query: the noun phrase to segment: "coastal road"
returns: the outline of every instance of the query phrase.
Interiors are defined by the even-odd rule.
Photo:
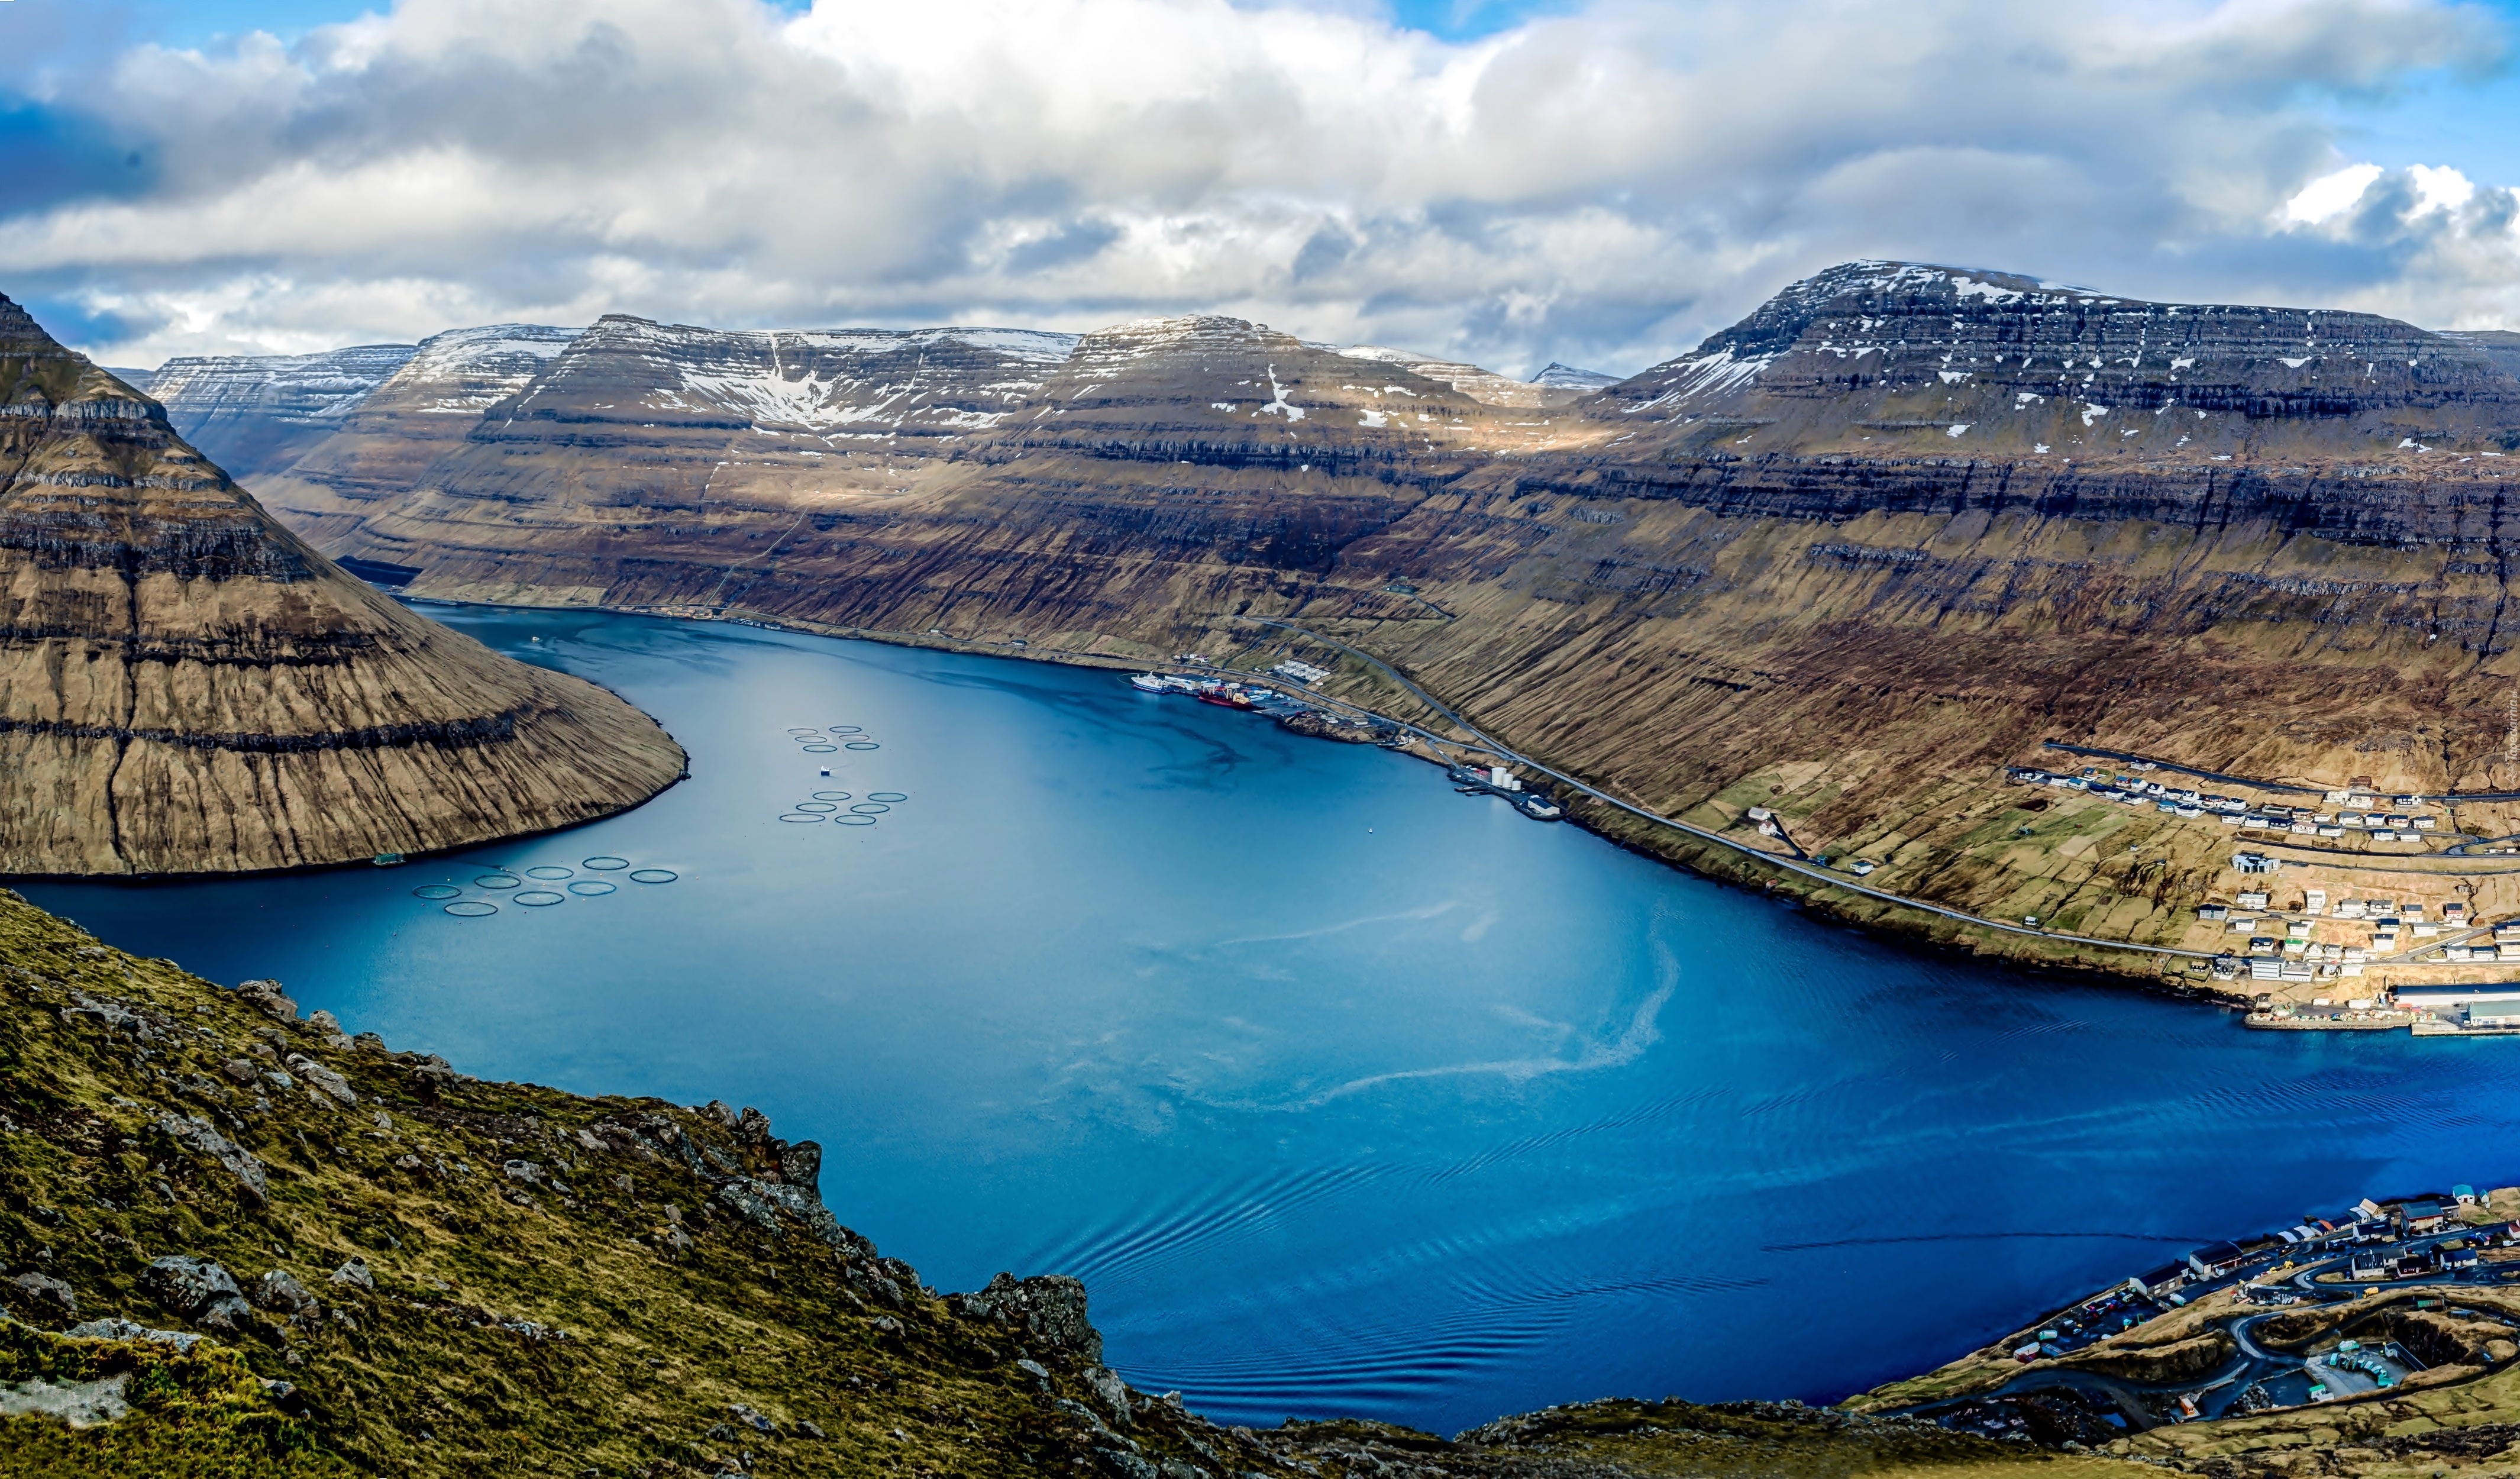
[[[1861,884],[1848,876],[1749,846],[1711,829],[1670,818],[1625,800],[1515,751],[1486,734],[1378,657],[1305,627],[1280,619],[1245,616],[1240,619],[1291,631],[1367,662],[1422,703],[1502,757],[1629,814],[1835,888],[1977,927],[2020,936],[2060,941],[2153,958],[2211,961],[2221,953],[2153,946],[2063,933],[1995,919]],[[1414,725],[1404,726],[1437,743],[1461,743]]]
[[[2267,781],[2206,770],[2138,754],[2084,746],[2045,740],[2042,746],[2085,757],[2147,764],[2157,768],[2215,782],[2293,794],[2323,795],[2321,788],[2309,785]]]
[[[2042,746],[2084,756],[2150,764],[2158,768],[2219,782],[2294,794],[2324,795],[2324,788],[2307,784],[2277,782],[2200,769],[2149,756],[2048,740]],[[2461,791],[2423,792],[2424,798],[2443,803],[2520,801],[2520,790]]]
[[[2213,1327],[2229,1335],[2237,1349],[2213,1371],[2184,1380],[2159,1383],[2139,1382],[2059,1364],[2026,1371],[1979,1394],[1944,1399],[1890,1411],[1932,1416],[1974,1402],[2057,1389],[2071,1390],[2114,1404],[2138,1431],[2160,1421],[2145,1399],[2166,1399],[2165,1408],[2182,1393],[2198,1399],[2206,1418],[2229,1415],[2249,1384],[2304,1367],[2304,1355],[2267,1350],[2254,1340],[2254,1326],[2282,1310],[2242,1309],[2212,1321]],[[2311,1260],[2285,1274],[2280,1281],[2318,1304],[2345,1304],[2361,1298],[2365,1287],[2381,1287],[2400,1297],[2440,1290],[2446,1297],[2460,1286],[2500,1285],[2501,1279],[2487,1272],[2439,1271],[2409,1279],[2388,1279],[2371,1286],[2359,1282],[2318,1283],[2317,1276],[2349,1270],[2353,1252],[2348,1248],[2270,1250],[2233,1273],[2190,1288],[2189,1300],[2237,1285],[2262,1283],[2275,1271],[2268,1266],[2298,1252]],[[2457,1238],[2490,1237],[2495,1230],[2455,1225],[2391,1244],[2401,1250],[2428,1249]],[[2045,1321],[2032,1323],[2020,1336],[2036,1330]],[[2074,1308],[2045,1318],[2056,1321]],[[2206,1395],[2230,1389],[2218,1398]]]

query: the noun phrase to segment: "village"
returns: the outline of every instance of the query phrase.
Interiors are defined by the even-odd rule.
[[[2452,823],[2445,798],[2376,792],[2361,784],[2301,793],[2298,802],[2229,794],[2189,785],[2155,762],[2130,759],[2122,767],[2084,766],[2070,773],[2018,764],[2003,773],[2013,784],[2084,794],[2095,801],[2219,829],[2235,842],[2225,875],[2235,886],[2195,902],[2188,944],[2216,983],[2247,983],[2254,1003],[2246,1025],[2267,1030],[2410,1030],[2419,1036],[2520,1033],[2520,908],[2489,920],[2472,901],[2475,874],[2506,873],[2511,865],[2486,861],[2520,853],[2520,839],[2468,836]],[[2373,867],[2390,870],[2387,894],[2344,896],[2342,880]]]
[[[1908,1412],[1985,1436],[2107,1449],[2123,1437],[2166,1424],[2336,1404],[2415,1388],[2456,1384],[2509,1365],[2520,1346],[2520,1188],[2480,1193],[2464,1184],[2446,1190],[2375,1199],[2243,1240],[2209,1243],[2092,1293],[1937,1371],[1868,1393],[1852,1404],[1868,1411]]]

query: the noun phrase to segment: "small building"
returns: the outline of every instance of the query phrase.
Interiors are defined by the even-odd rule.
[[[2471,1186],[2463,1184],[2452,1187],[2452,1196],[2457,1205],[2463,1207],[2476,1205],[2479,1198]]]
[[[2129,1281],[2129,1290],[2144,1298],[2158,1299],[2176,1291],[2188,1280],[2190,1270],[2185,1263],[2173,1263],[2136,1277]]]
[[[2227,1241],[2212,1243],[2187,1255],[2187,1265],[2198,1278],[2219,1277],[2236,1271],[2245,1260],[2246,1255],[2236,1244]]]
[[[2217,904],[2206,904],[2198,909],[2197,916],[2200,920],[2224,920],[2229,917],[2230,911],[2228,906]]]
[[[2361,1249],[2354,1254],[2351,1266],[2351,1277],[2359,1281],[2378,1281],[2392,1277],[2392,1260],[2378,1249]]]
[[[2406,1202],[2400,1209],[2401,1225],[2406,1233],[2416,1234],[2438,1231],[2444,1224],[2447,1214],[2441,1203],[2430,1199]]]

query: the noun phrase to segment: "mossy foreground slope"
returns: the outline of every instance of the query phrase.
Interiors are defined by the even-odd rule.
[[[133,959],[0,892],[0,1475],[670,1474],[1088,1474],[1161,1479],[1231,1475],[1966,1474],[2034,1469],[2054,1479],[2127,1465],[1790,1406],[1609,1402],[1511,1418],[1450,1441],[1371,1423],[1299,1424],[1265,1432],[1218,1427],[1111,1374],[1074,1279],[1001,1277],[979,1293],[941,1296],[833,1219],[815,1190],[821,1148],[775,1139],[761,1115],[481,1082],[297,1012],[268,982],[226,991],[163,962]]]

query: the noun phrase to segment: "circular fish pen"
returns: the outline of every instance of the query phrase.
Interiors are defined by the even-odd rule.
[[[896,803],[908,800],[908,794],[894,791],[869,793],[867,799],[872,802],[886,803]]]
[[[665,869],[643,869],[632,872],[629,875],[633,881],[645,884],[664,884],[678,880],[678,874]]]
[[[466,900],[445,905],[442,913],[461,918],[480,918],[494,915],[499,912],[495,904],[477,900]]]
[[[462,891],[459,887],[447,884],[431,884],[420,886],[412,890],[414,896],[425,900],[437,901],[451,900],[461,897]]]
[[[875,826],[877,819],[871,816],[853,815],[842,815],[832,818],[836,823],[853,826]]]
[[[513,900],[521,906],[540,908],[563,903],[565,896],[560,892],[548,890],[528,890],[515,895]]]
[[[845,802],[853,799],[852,794],[844,791],[823,790],[811,793],[814,800],[822,802]]]
[[[850,806],[851,812],[870,816],[885,813],[891,809],[888,805],[870,801]]]
[[[784,823],[796,824],[806,824],[821,823],[827,819],[819,814],[796,812],[790,812],[780,815],[779,820]]]
[[[474,880],[475,885],[486,889],[501,890],[520,888],[523,880],[516,876],[504,874],[494,874],[477,876]]]
[[[629,860],[608,856],[600,856],[583,859],[583,866],[591,871],[608,872],[626,870],[630,867]]]
[[[614,893],[618,886],[608,881],[589,879],[580,879],[567,884],[568,892],[584,897],[595,897]]]
[[[851,740],[844,747],[854,751],[864,750],[869,751],[880,748],[878,743],[869,740]]]
[[[573,876],[573,871],[567,868],[547,865],[530,868],[524,871],[524,875],[531,878],[554,881],[565,879]]]

